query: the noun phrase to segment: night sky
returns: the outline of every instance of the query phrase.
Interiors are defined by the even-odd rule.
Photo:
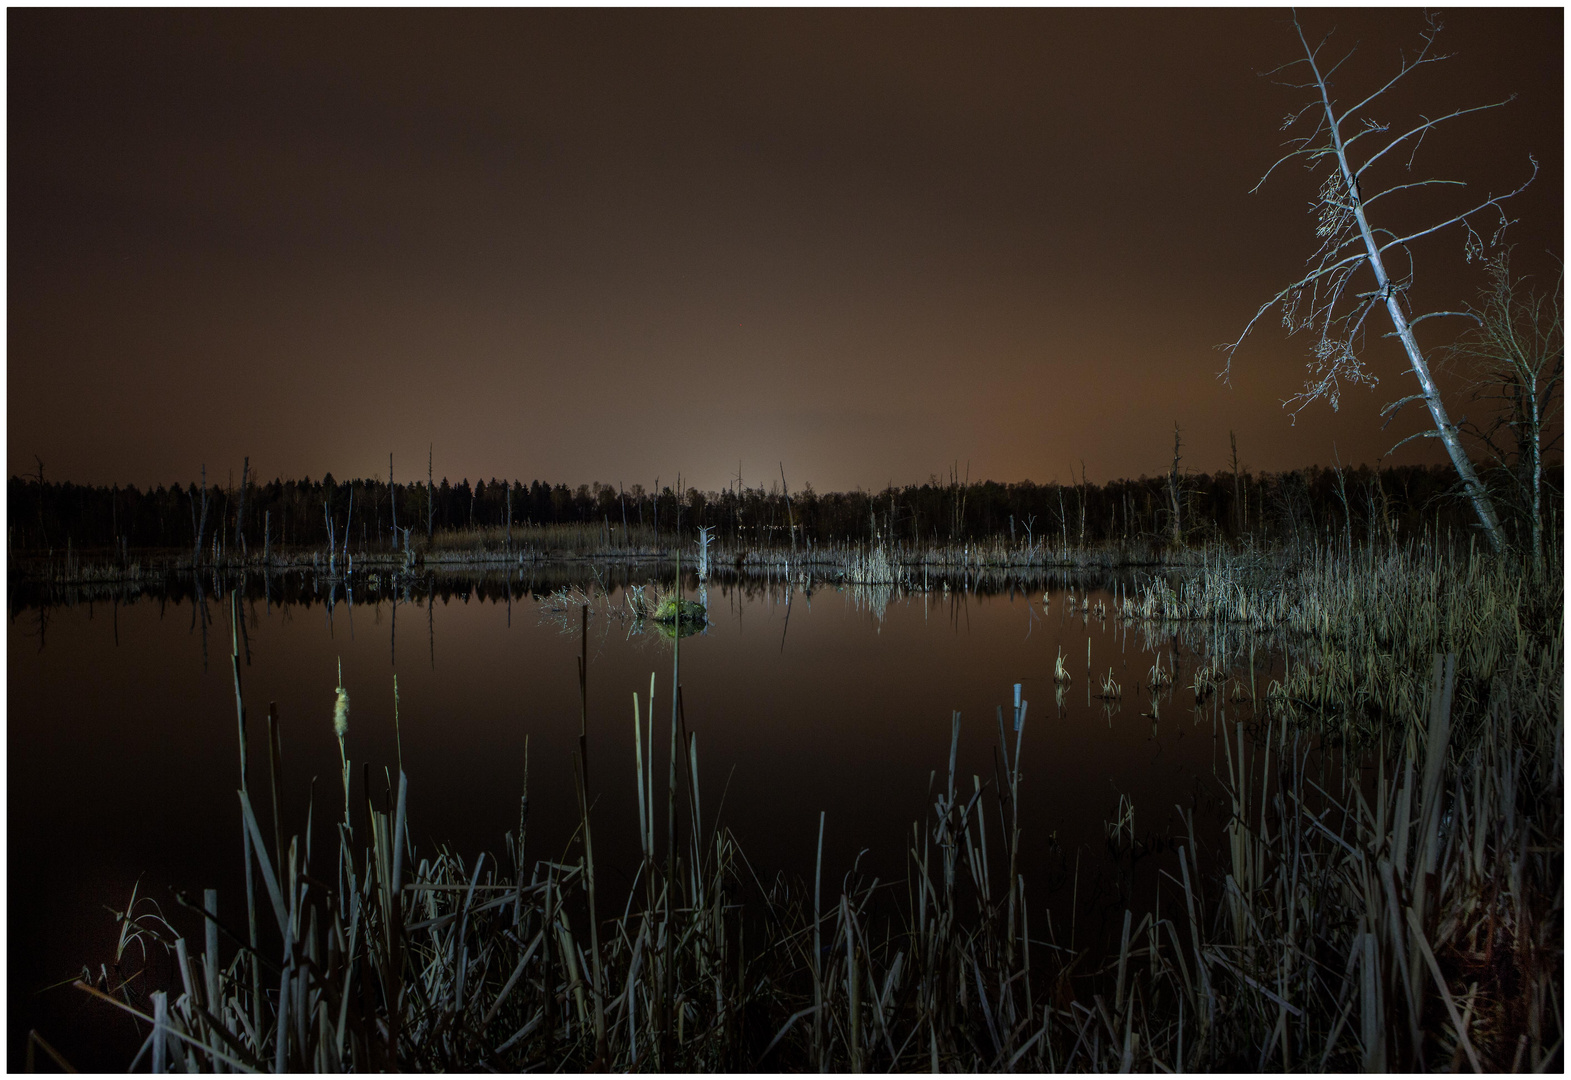
[[[259,477],[385,476],[390,451],[400,480],[424,480],[429,443],[439,477],[690,485],[779,482],[826,491],[921,481],[957,465],[973,479],[1063,481],[1083,462],[1091,481],[1166,471],[1177,421],[1190,470],[1222,469],[1232,428],[1244,464],[1257,470],[1373,461],[1427,418],[1417,406],[1381,433],[1379,407],[1413,389],[1389,343],[1372,342],[1383,384],[1291,416],[1279,403],[1299,389],[1310,344],[1268,319],[1237,356],[1231,387],[1217,380],[1226,343],[1314,251],[1313,178],[1291,166],[1248,193],[1279,152],[1282,118],[1305,100],[1260,75],[1300,54],[1286,11],[116,11],[8,10],[8,471],[105,485],[238,478],[244,454]],[[1396,124],[1518,94],[1510,106],[1442,128],[1390,182],[1433,175],[1467,179],[1470,194],[1512,189],[1540,162],[1537,182],[1510,205],[1515,266],[1552,285],[1563,244],[1563,12],[1557,9],[1444,12],[1441,46],[1455,58],[1427,69],[1380,113]],[[1305,12],[1309,33],[1359,50],[1336,78],[1346,100],[1364,97],[1418,41],[1420,11]],[[1456,307],[1473,299],[1482,280],[1455,231],[1418,247],[1417,306]],[[1393,210],[1397,224],[1460,207],[1445,189]],[[1404,446],[1388,463],[1439,460],[1429,440]],[[1420,340],[1437,345],[1447,332],[1431,321]]]

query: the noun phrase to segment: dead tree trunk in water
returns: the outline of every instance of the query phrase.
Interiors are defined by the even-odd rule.
[[[353,501],[353,481],[348,484],[349,490],[349,500],[344,537],[343,551],[347,561],[348,555],[348,548],[350,541],[350,529],[352,521]]]
[[[434,507],[433,501],[434,489],[434,474],[433,469],[434,445],[428,447],[428,481],[427,492],[428,514],[428,543],[433,539]]]
[[[1183,535],[1179,492],[1180,472],[1180,455],[1181,439],[1179,427],[1175,422],[1175,440],[1173,461],[1168,480],[1168,491],[1171,519],[1170,523],[1172,543],[1176,546],[1182,545]]]
[[[235,547],[241,551],[242,559],[246,552],[243,530],[243,521],[249,473],[249,459],[247,455],[243,460],[242,482],[239,492],[235,530]]]
[[[201,468],[202,485],[201,490],[200,521],[194,522],[195,528],[195,546],[193,554],[193,568],[198,564],[203,545],[208,507],[207,485],[205,479],[205,462]],[[197,517],[194,503],[193,502],[193,518]]]
[[[1231,462],[1233,475],[1234,507],[1234,527],[1236,536],[1241,536],[1243,532],[1243,523],[1239,465],[1236,446],[1236,432],[1230,431]]]
[[[45,494],[44,481],[44,464],[39,456],[35,454],[35,461],[37,465],[38,498],[37,505],[37,511],[40,530],[38,547],[47,547],[47,535],[44,518],[44,498]]]
[[[389,458],[389,495],[394,546],[396,547],[399,535],[396,514],[396,490],[394,484],[393,461],[393,455],[390,451]]]
[[[788,511],[788,519],[793,557],[796,552],[796,541],[794,515],[783,469],[783,462],[780,462],[782,481],[782,488]]]
[[[1086,478],[1085,464],[1082,459],[1081,466],[1080,500],[1080,533],[1079,546],[1083,550],[1085,546],[1085,535],[1087,515],[1087,504],[1089,488]]]

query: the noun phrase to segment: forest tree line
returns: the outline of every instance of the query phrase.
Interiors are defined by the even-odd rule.
[[[1406,465],[1376,469],[1314,467],[1278,473],[1239,471],[1147,477],[1105,483],[961,482],[933,477],[925,484],[834,493],[734,485],[720,492],[598,483],[577,485],[499,480],[393,484],[377,479],[253,480],[246,469],[241,483],[95,487],[12,475],[9,481],[9,539],[13,552],[66,549],[219,548],[231,556],[298,548],[344,547],[351,551],[417,546],[437,532],[568,524],[599,528],[612,544],[631,534],[692,537],[706,525],[721,543],[758,546],[868,541],[908,544],[949,544],[1001,537],[1054,549],[1136,540],[1185,545],[1207,539],[1311,542],[1328,538],[1395,539],[1435,525],[1464,530],[1472,523],[1451,466]]]

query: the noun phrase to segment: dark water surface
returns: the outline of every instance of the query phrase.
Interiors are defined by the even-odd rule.
[[[1177,806],[1192,814],[1203,846],[1219,843],[1218,775],[1227,773],[1216,722],[1237,718],[1219,696],[1197,709],[1188,679],[1204,658],[1183,641],[1068,611],[1064,592],[985,595],[957,591],[899,596],[840,588],[709,587],[710,627],[680,643],[685,724],[697,737],[703,821],[727,824],[760,874],[812,875],[820,811],[825,812],[824,879],[828,891],[860,860],[864,873],[901,881],[914,822],[930,818],[930,792],[946,784],[953,710],[962,712],[956,788],[994,784],[999,704],[1012,748],[1013,683],[1029,703],[1022,746],[1022,857],[1033,935],[1068,942],[1072,906],[1079,946],[1103,938],[1127,905],[1150,906],[1160,871],[1177,865],[1165,843],[1188,833]],[[18,1068],[27,1030],[35,1027],[79,1067],[122,1068],[141,1041],[131,1023],[57,983],[113,960],[118,930],[105,905],[124,908],[136,883],[181,932],[200,937],[173,892],[219,888],[221,914],[243,921],[237,732],[228,599],[140,600],[13,610],[9,633],[9,1064]],[[424,855],[442,841],[465,853],[506,853],[502,834],[517,827],[528,749],[529,859],[562,856],[577,820],[571,760],[579,738],[580,609],[533,598],[519,588],[461,588],[432,602],[287,603],[244,599],[240,665],[249,725],[251,784],[259,814],[268,820],[266,714],[274,702],[282,736],[284,836],[304,832],[314,777],[315,844],[332,845],[328,824],[344,811],[332,714],[339,664],[352,704],[348,742],[356,799],[363,799],[361,762],[371,763],[377,799],[396,763],[394,675],[413,839]],[[671,641],[607,611],[627,611],[619,587],[592,606],[587,631],[589,767],[601,888],[621,902],[637,855],[632,700],[655,680],[657,806],[663,806],[671,704]],[[1110,852],[1105,823],[1118,819],[1121,795],[1133,803],[1135,832],[1153,854],[1136,860]],[[1177,687],[1153,699],[1144,683],[1156,652],[1177,661]],[[1091,695],[1110,665],[1125,694],[1110,706]],[[983,802],[1000,883],[998,805],[990,792]],[[1074,679],[1058,701],[1052,675],[1060,648]],[[135,945],[122,963],[129,974],[141,965]]]

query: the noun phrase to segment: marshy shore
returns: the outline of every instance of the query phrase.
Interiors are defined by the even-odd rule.
[[[1558,1069],[1563,1059],[1563,598],[1558,564],[1536,570],[1450,542],[1265,552],[1200,550],[1123,583],[1108,611],[1078,610],[1077,617],[1119,619],[1153,633],[1210,636],[1212,662],[1168,694],[1208,709],[1227,764],[1217,779],[1230,810],[1221,836],[1196,835],[1193,819],[1173,838],[1180,866],[1148,910],[1127,910],[1115,949],[1076,942],[1067,914],[1044,909],[1019,872],[1018,806],[1032,794],[1018,763],[1033,729],[999,714],[998,774],[972,789],[937,761],[931,813],[913,826],[904,881],[883,883],[820,864],[811,883],[756,868],[699,798],[697,746],[687,733],[680,691],[682,644],[626,720],[637,751],[638,863],[631,887],[613,889],[594,856],[594,791],[578,758],[580,828],[566,852],[530,853],[527,770],[521,782],[519,819],[496,856],[415,849],[401,763],[356,763],[352,727],[345,738],[344,770],[365,769],[368,798],[314,807],[306,834],[288,838],[279,828],[275,762],[241,766],[241,815],[250,898],[184,897],[183,934],[132,902],[121,916],[126,932],[169,955],[165,979],[85,979],[80,992],[105,996],[146,1023],[145,1062],[168,1068],[349,1069],[961,1070]],[[1286,650],[1284,676],[1257,688],[1249,653],[1266,640]],[[958,561],[964,579],[1016,572],[1005,558],[989,565],[966,548]],[[202,574],[230,595],[249,569],[205,567]],[[248,712],[235,639],[235,692],[242,743]],[[1107,822],[1110,846],[1136,842],[1120,820]],[[742,568],[711,551],[711,574],[746,573]],[[611,600],[591,573],[581,601]],[[657,736],[672,765],[664,777],[653,770]],[[410,572],[356,564],[351,576]],[[803,562],[780,552],[785,584]],[[1247,685],[1254,708],[1229,710]],[[446,561],[426,552],[423,577]]]

